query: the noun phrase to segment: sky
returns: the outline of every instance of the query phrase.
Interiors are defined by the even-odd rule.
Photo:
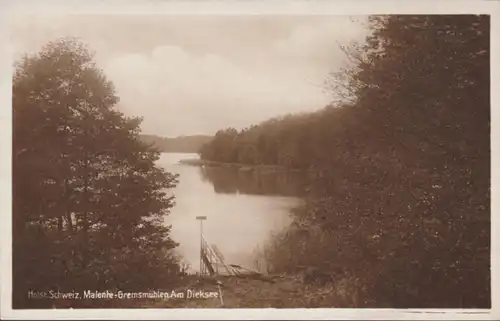
[[[115,85],[120,101],[117,106],[126,116],[143,116],[142,133],[171,137],[198,134],[213,135],[219,129],[230,127],[240,129],[285,114],[318,110],[328,104],[332,97],[323,87],[326,76],[344,66],[345,56],[338,45],[354,41],[362,42],[367,33],[362,17],[336,16],[227,16],[199,15],[195,16],[165,15],[34,15],[17,18],[11,22],[11,44],[15,59],[23,53],[37,51],[47,42],[62,36],[80,37],[94,52],[97,64]]]

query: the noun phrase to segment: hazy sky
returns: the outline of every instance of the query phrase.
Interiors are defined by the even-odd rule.
[[[336,42],[362,41],[366,33],[361,22],[364,18],[341,16],[210,16],[92,15],[78,16],[31,16],[24,19],[16,19],[12,24],[11,40],[15,54],[38,50],[43,44],[60,36],[78,36],[96,52],[97,63],[114,83],[120,98],[119,108],[127,115],[144,117],[142,128],[144,133],[172,136],[196,134],[214,134],[218,129],[231,126],[239,129],[282,114],[320,109],[329,102],[330,98],[321,87],[328,72],[338,69],[343,63],[344,57]]]

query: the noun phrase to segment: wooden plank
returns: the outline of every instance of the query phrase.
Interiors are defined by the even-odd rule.
[[[217,256],[218,256],[219,259],[222,263],[224,261],[224,257],[222,253],[219,249],[215,244],[212,244],[212,248]]]
[[[212,266],[210,261],[208,259],[206,255],[203,255],[202,258],[204,262],[206,267],[208,270],[210,274],[210,275],[214,275],[215,273],[215,272]]]

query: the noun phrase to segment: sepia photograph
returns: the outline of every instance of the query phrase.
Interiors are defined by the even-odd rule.
[[[246,308],[311,309],[491,309],[491,86],[490,46],[491,18],[490,14],[302,14],[284,15],[158,14],[27,13],[8,21],[12,60],[12,237],[12,309],[221,309]]]

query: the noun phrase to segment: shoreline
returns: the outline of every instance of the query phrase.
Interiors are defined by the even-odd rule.
[[[311,170],[305,169],[292,168],[278,165],[268,165],[264,164],[258,165],[250,164],[234,163],[230,163],[214,161],[198,159],[182,159],[177,163],[184,165],[204,167],[204,166],[211,167],[234,168],[243,171],[247,171],[260,170],[278,172],[276,171],[285,172],[306,172]]]

